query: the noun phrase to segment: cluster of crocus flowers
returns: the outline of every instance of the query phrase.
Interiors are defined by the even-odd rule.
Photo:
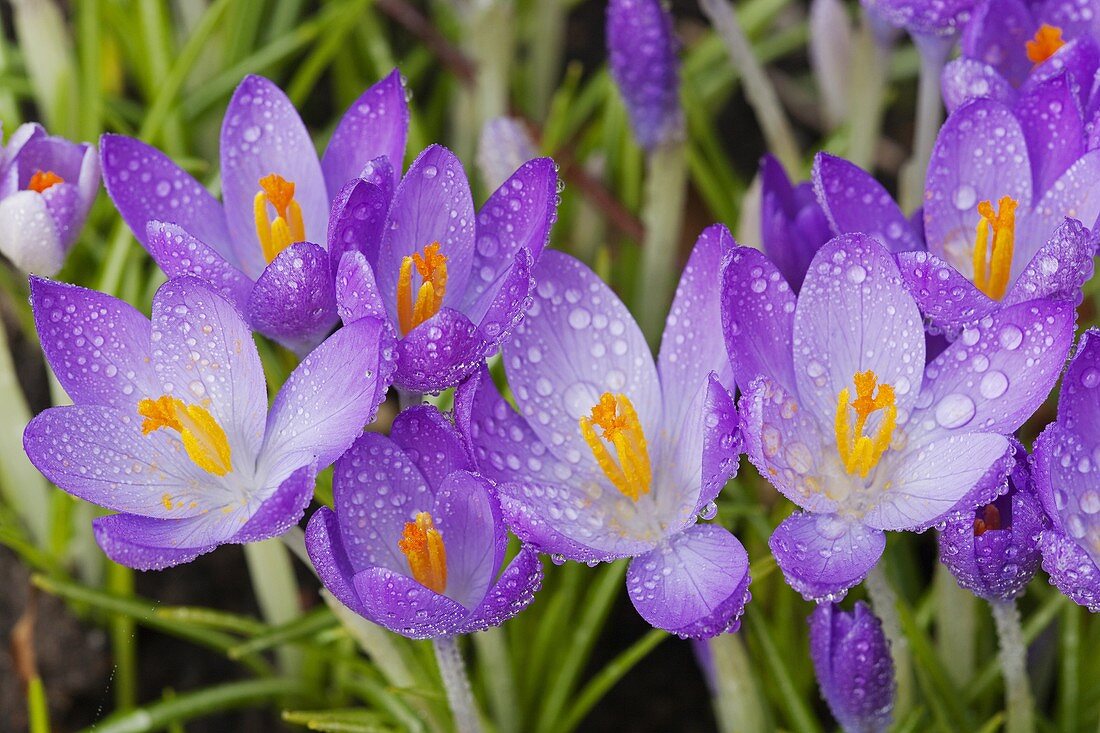
[[[27,123],[16,129],[0,153],[0,253],[22,271],[51,277],[60,270],[81,229],[98,192],[100,175],[97,153],[92,145],[75,143],[50,135],[37,123]]]

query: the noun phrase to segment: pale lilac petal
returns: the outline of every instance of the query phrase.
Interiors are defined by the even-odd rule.
[[[863,0],[863,4],[871,8],[885,20],[893,25],[904,28],[917,37],[926,37],[931,40],[941,37],[950,42],[956,33],[966,26],[976,4],[975,0],[939,0],[933,3],[926,0]]]
[[[36,328],[46,359],[58,380],[75,403],[110,406],[133,411],[141,398],[159,396],[161,387],[150,365],[150,323],[142,314],[125,302],[98,292],[32,276],[30,280],[30,297]]]
[[[316,475],[316,466],[308,465],[296,470],[275,489],[253,512],[244,525],[229,541],[238,544],[257,542],[281,535],[297,525],[313,497]]]
[[[494,346],[465,315],[445,306],[434,316],[415,328],[397,343],[397,368],[394,378],[394,385],[409,391],[436,393],[455,385],[467,376],[493,352]]]
[[[258,277],[265,265],[256,229],[253,201],[260,189],[259,180],[270,174],[277,174],[295,185],[295,198],[302,210],[306,241],[325,242],[329,208],[329,199],[313,142],[292,103],[274,83],[262,77],[249,75],[241,81],[228,105],[223,122],[220,140],[222,185],[226,219],[241,269],[251,277]]]
[[[438,242],[442,254],[447,257],[447,283],[444,306],[457,307],[463,302],[474,256],[475,216],[471,192],[462,164],[452,152],[439,145],[433,145],[421,153],[413,163],[395,191],[381,245],[376,274],[385,302],[396,322],[396,299],[398,275],[403,258],[424,250],[426,246]],[[413,274],[413,293],[420,287],[419,275]]]
[[[57,233],[58,240],[62,253],[67,253],[81,231],[87,211],[85,204],[89,203],[82,200],[76,186],[68,183],[58,183],[39,194],[52,220]]]
[[[1050,239],[1036,254],[1016,279],[1002,301],[1003,306],[1039,298],[1050,298],[1079,303],[1081,299],[1081,289],[1094,273],[1093,259],[1096,248],[1096,237],[1077,220],[1068,219],[1053,232]]]
[[[0,253],[22,272],[47,276],[55,275],[64,264],[65,252],[57,227],[42,195],[33,191],[23,190],[0,201]]]
[[[175,164],[167,155],[139,140],[119,135],[103,135],[100,144],[101,165],[105,186],[113,202],[139,242],[146,243],[146,226],[149,221],[161,221],[178,225],[209,246],[234,266],[241,267],[242,263],[236,256],[222,206],[201,184]],[[250,200],[246,213],[251,217],[252,208]]]
[[[354,587],[352,579],[356,571],[351,565],[338,524],[337,515],[327,507],[321,507],[310,519],[305,532],[305,543],[310,560],[323,584],[339,601],[359,615],[365,615],[365,611]]]
[[[339,262],[339,267],[336,279],[335,290],[338,316],[345,325],[362,318],[373,318],[389,323],[389,315],[383,302],[373,272],[366,258],[360,252],[347,252]]]
[[[395,418],[390,431],[390,439],[405,451],[423,475],[434,492],[450,474],[457,470],[473,470],[474,466],[468,455],[462,439],[450,421],[435,407],[428,405],[420,405],[405,409]]]
[[[694,512],[702,511],[704,506],[716,499],[727,482],[738,471],[738,462],[743,446],[739,417],[733,397],[718,380],[717,375],[711,374],[704,408],[704,427],[701,474],[701,489]]]
[[[954,331],[991,313],[998,308],[998,303],[990,298],[953,267],[935,255],[924,251],[900,253],[897,258],[897,264],[907,288],[923,314],[935,325],[942,329]]]
[[[684,637],[707,638],[738,630],[740,617],[749,598],[749,565],[747,552],[737,538],[723,527],[712,524],[697,524],[674,536],[654,550],[631,561],[626,578],[628,593],[637,611],[650,625]]]
[[[381,188],[362,179],[354,179],[335,194],[329,215],[327,249],[332,262],[339,263],[346,252],[362,252],[369,262],[376,261],[381,241],[389,204],[388,196]]]
[[[447,596],[438,594],[405,575],[383,568],[375,567],[357,573],[353,579],[353,585],[361,601],[364,614],[368,619],[394,632],[413,639],[422,639],[454,635],[469,614],[468,610]]]
[[[366,90],[344,113],[324,153],[321,163],[328,192],[333,196],[348,180],[358,177],[364,165],[376,157],[385,156],[398,170],[403,163],[410,116],[405,90],[399,71],[395,68],[384,78]]]
[[[1009,106],[1015,101],[1016,91],[1009,82],[1000,75],[994,67],[976,60],[963,57],[952,60],[945,67],[941,77],[942,94],[948,114],[952,114],[966,103],[979,98],[986,98]]]
[[[487,120],[482,127],[479,137],[477,149],[477,164],[483,183],[489,188],[496,189],[526,162],[539,156],[538,149],[531,137],[526,122],[519,117],[499,116]]]
[[[251,326],[258,331],[278,341],[299,354],[307,353],[325,338],[338,322],[336,303],[335,282],[327,253],[318,245],[307,242],[293,243],[278,254],[262,272],[248,298],[245,312]]]
[[[538,553],[530,547],[522,547],[516,556],[489,590],[487,595],[475,613],[467,619],[456,633],[466,634],[499,625],[526,608],[533,600],[541,585],[543,575]]]
[[[894,385],[899,413],[907,415],[917,394],[925,359],[924,329],[918,308],[905,288],[894,260],[876,240],[864,235],[852,234],[839,236],[821,249],[812,264],[799,296],[794,322],[795,376],[801,408],[808,409],[825,425],[831,425],[835,417],[837,396],[843,388],[853,389],[853,375],[872,369],[879,382]]]
[[[201,555],[213,550],[226,539],[223,534],[215,532],[217,528],[208,516],[200,516],[187,519],[159,519],[127,514],[115,514],[94,519],[92,525],[96,541],[108,558],[121,565],[139,570],[159,570],[189,562]]]
[[[252,281],[214,249],[196,238],[178,225],[152,221],[147,224],[146,248],[168,278],[193,276],[207,283],[213,291],[232,303],[243,314],[253,286]]]
[[[1086,151],[1087,136],[1083,114],[1073,90],[1070,75],[1063,73],[1030,88],[1020,96],[1013,108],[1027,141],[1033,176],[1033,190],[1038,192],[1047,191]]]
[[[534,265],[531,254],[525,248],[517,253],[514,261],[496,285],[492,300],[486,303],[487,309],[480,317],[479,330],[486,340],[492,342],[494,349],[509,334],[525,315],[531,294],[535,286],[532,271]],[[472,321],[477,314],[473,310],[468,315]]]
[[[836,514],[820,514],[796,512],[778,525],[768,541],[777,563],[789,585],[810,601],[837,600],[843,597],[849,589],[860,583],[879,560],[885,548],[886,538],[883,532]]]
[[[737,247],[731,253],[722,273],[721,306],[724,336],[738,386],[745,391],[756,377],[765,376],[792,392],[795,387],[791,345],[796,297],[774,265],[759,251],[746,247]]]
[[[1100,401],[1094,389],[1100,382],[1100,330],[1094,327],[1084,332],[1080,338],[1060,389],[1057,418],[1057,423],[1062,429],[1075,432],[1080,435],[1094,435],[1100,433]]]
[[[455,471],[446,478],[436,493],[432,514],[437,528],[442,535],[447,554],[447,583],[444,594],[474,612],[483,601],[502,564],[507,544],[507,535],[497,499],[493,496],[490,484],[486,480],[466,471]]]
[[[847,160],[825,153],[819,153],[815,158],[812,174],[815,192],[835,234],[862,233],[875,237],[892,253],[923,249],[923,242],[890,194],[873,176]]]
[[[1100,187],[1094,184],[1100,178],[1100,150],[1091,150],[1073,164],[1041,198],[1025,221],[1017,226],[1012,275],[1017,276],[1065,218],[1076,219],[1091,229],[1100,215]]]
[[[1019,87],[1027,77],[1034,65],[1027,57],[1026,42],[1031,40],[1038,27],[1030,10],[1023,0],[987,0],[976,8],[972,19],[962,33],[961,42],[962,51],[965,56],[994,67],[1012,86]]]

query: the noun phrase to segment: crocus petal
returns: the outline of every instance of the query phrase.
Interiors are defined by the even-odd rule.
[[[963,330],[960,336],[928,366],[924,385],[910,423],[909,440],[916,444],[950,433],[970,432],[976,430],[1006,434],[1014,432],[1046,399],[1058,378],[1073,340],[1075,313],[1071,303],[1038,300],[1005,308]]]
[[[848,590],[862,581],[878,561],[885,548],[886,540],[883,532],[835,514],[820,514],[796,512],[780,523],[769,539],[769,545],[788,584],[810,601],[832,601],[843,597]]]
[[[222,206],[201,184],[175,164],[167,155],[139,140],[119,135],[106,134],[101,137],[100,145],[101,165],[105,186],[113,202],[139,242],[146,244],[146,226],[149,221],[161,221],[178,225],[209,246],[234,266],[242,267],[231,244],[230,232]]]
[[[891,465],[880,467],[890,476],[888,489],[881,491],[874,506],[865,514],[863,521],[870,527],[885,530],[922,530],[951,510],[959,501],[981,483],[992,480],[1003,489],[1014,460],[1010,442],[1004,436],[984,433],[950,434],[919,447],[912,448],[891,459]]]
[[[817,251],[832,235],[831,226],[817,199],[811,184],[806,182],[793,187],[782,165],[772,154],[767,154],[761,159],[759,176],[760,186],[760,243],[764,251],[795,292],[800,288],[807,269]]]
[[[1058,405],[1057,423],[1062,429],[1071,430],[1080,435],[1093,435],[1100,434],[1100,401],[1093,390],[1100,382],[1100,329],[1094,328],[1089,329],[1081,336],[1060,389]]]
[[[490,485],[485,479],[466,471],[455,471],[445,479],[436,494],[432,514],[447,549],[447,582],[445,594],[471,611],[475,611],[483,601],[501,566],[507,545],[507,535],[497,499],[493,496]]]
[[[977,321],[997,309],[998,304],[979,289],[956,269],[932,253],[922,251],[901,253],[897,257],[897,264],[907,288],[922,312],[935,325],[950,332]]]
[[[939,2],[930,3],[926,0],[863,0],[863,4],[878,13],[882,19],[898,27],[904,28],[917,36],[952,38],[970,19],[976,0],[943,0]]]
[[[464,314],[445,306],[436,315],[419,325],[397,343],[397,369],[394,376],[394,385],[409,391],[436,393],[455,385],[470,374],[493,351],[493,346]]]
[[[748,600],[749,572],[748,555],[741,543],[725,528],[712,524],[698,524],[674,536],[654,550],[631,561],[626,578],[628,593],[637,611],[649,624],[684,637],[707,638],[738,629],[740,616]]]
[[[253,199],[260,190],[259,179],[274,173],[295,184],[294,197],[301,207],[306,241],[325,242],[329,201],[320,165],[310,136],[293,105],[280,88],[263,77],[249,75],[242,80],[229,103],[223,121],[220,140],[222,184],[226,218],[232,238],[232,243],[242,270],[252,277],[258,277],[265,267],[262,250],[256,231]]]
[[[962,33],[961,44],[963,55],[992,66],[1013,86],[1018,87],[1027,77],[1034,65],[1026,56],[1026,42],[1031,39],[1038,27],[1029,9],[1023,0],[989,0],[978,4],[972,19]]]
[[[737,247],[731,252],[722,272],[721,306],[724,335],[739,387],[745,391],[757,376],[766,376],[790,391],[796,388],[790,349],[796,299],[794,293],[773,264],[759,251],[746,247]]]
[[[1013,283],[1002,303],[1007,305],[1040,298],[1048,298],[1066,300],[1072,303],[1079,303],[1081,299],[1081,287],[1092,277],[1094,270],[1093,258],[1096,247],[1096,236],[1076,220],[1068,219],[1053,232],[1049,241],[1040,249]]]
[[[68,183],[60,183],[52,186],[40,194],[57,233],[58,241],[63,258],[79,234],[83,223],[84,217],[87,213],[76,186]]]
[[[305,532],[305,544],[311,562],[326,589],[334,595],[340,602],[360,615],[365,615],[365,611],[354,587],[352,579],[356,571],[350,563],[335,513],[327,507],[321,507],[310,519]]]
[[[65,252],[56,226],[42,195],[33,191],[20,191],[0,201],[0,253],[23,272],[51,276],[56,274],[64,263]]]
[[[263,370],[251,333],[233,306],[195,278],[186,277],[172,280],[162,286],[154,296],[152,314],[152,365],[165,391],[187,402],[202,403],[226,433],[233,451],[233,470],[252,474],[263,435],[267,395]]]
[[[309,354],[290,375],[276,396],[268,416],[264,440],[264,459],[273,475],[288,475],[292,469],[316,459],[319,471],[329,465],[350,446],[365,425],[372,420],[392,378],[393,339],[386,325],[376,319],[362,319],[340,329]]]
[[[160,386],[150,365],[150,323],[144,316],[124,301],[84,288],[33,277],[30,281],[30,296],[36,327],[44,354],[58,380],[75,403],[110,406],[133,411],[141,397],[160,396]]]
[[[147,226],[146,248],[168,278],[191,275],[207,283],[216,293],[232,303],[240,312],[244,312],[253,284],[243,273],[211,247],[200,241],[179,226],[151,220]]]
[[[353,579],[354,587],[361,601],[365,617],[394,632],[413,639],[422,639],[453,635],[469,614],[468,610],[447,596],[436,593],[407,576],[388,569],[375,567],[357,573]]]
[[[366,258],[360,252],[347,252],[340,261],[336,280],[335,289],[338,314],[342,322],[346,325],[362,318],[373,318],[389,323],[389,315],[382,300],[373,272]]]
[[[363,166],[376,157],[385,156],[398,170],[403,163],[410,116],[405,90],[399,71],[395,68],[384,78],[365,91],[344,113],[324,153],[321,163],[328,192],[333,196],[348,180],[358,177]]]
[[[1100,570],[1093,558],[1081,548],[1079,544],[1069,537],[1057,531],[1047,530],[1042,533],[1041,545],[1043,557],[1042,564],[1044,570],[1050,577],[1050,582],[1077,604],[1087,607],[1092,613],[1100,613]]]
[[[918,308],[904,287],[896,263],[877,241],[865,235],[852,234],[839,236],[821,249],[815,258],[800,293],[794,319],[795,375],[801,407],[807,408],[825,425],[831,425],[835,419],[837,396],[843,388],[852,388],[854,374],[870,370],[874,372],[879,382],[893,385],[900,419],[908,413],[917,394],[925,359],[924,329]]]
[[[925,235],[929,251],[950,262],[964,274],[971,274],[971,257],[978,220],[977,205],[983,201],[997,202],[1003,195],[1013,198],[1024,208],[1032,203],[1031,166],[1023,130],[1013,113],[1002,104],[982,98],[962,107],[945,122],[937,138],[928,170],[924,203]]]
[[[1095,181],[1100,179],[1100,150],[1091,150],[1075,162],[1042,197],[1016,233],[1017,246],[1014,252],[1012,276],[1016,277],[1032,258],[1038,249],[1050,238],[1051,234],[1067,218],[1079,220],[1092,229],[1100,214],[1100,187],[1094,185]]]
[[[496,346],[507,337],[525,315],[530,296],[535,286],[532,271],[534,265],[530,251],[521,248],[511,265],[497,284],[493,296],[481,318],[478,329],[486,340]]]
[[[385,436],[370,432],[362,434],[336,462],[333,477],[333,503],[348,564],[357,572],[376,565],[401,573],[409,572],[408,561],[399,548],[405,523],[412,520],[417,512],[431,510],[433,502],[432,491],[413,461],[402,448]]]
[[[279,253],[259,276],[246,304],[247,319],[253,328],[285,345],[300,355],[308,352],[325,338],[338,322],[336,303],[335,283],[328,255],[322,248],[309,242],[293,243]]]
[[[418,468],[434,492],[447,476],[458,469],[474,469],[461,438],[455,428],[439,410],[429,404],[406,408],[395,418],[390,431],[391,440],[401,447]]]
[[[298,524],[313,497],[316,475],[316,466],[308,465],[296,470],[256,507],[246,523],[232,538],[230,542],[241,544],[256,542],[279,536]]]
[[[1031,87],[1019,97],[1013,109],[1024,133],[1032,166],[1034,191],[1047,191],[1067,169],[1086,152],[1087,134],[1083,115],[1073,91],[1070,75],[1063,73]]]
[[[461,162],[452,152],[439,145],[433,145],[422,152],[413,163],[395,191],[381,245],[376,275],[392,319],[397,320],[396,300],[399,269],[404,258],[423,251],[426,246],[438,242],[441,252],[447,259],[447,284],[443,304],[454,308],[463,302],[474,254],[475,218],[472,198],[467,178]]]
[[[1009,106],[1015,101],[1016,91],[1008,81],[992,66],[969,58],[957,58],[947,64],[941,76],[942,93],[948,114],[952,114],[966,103],[979,98],[986,98]]]
[[[328,252],[332,262],[339,263],[345,253],[355,251],[363,253],[369,262],[376,261],[389,204],[388,196],[380,187],[361,179],[352,179],[336,194],[331,207],[328,228]]]
[[[532,602],[541,585],[543,574],[537,551],[528,547],[522,547],[516,556],[489,590],[487,595],[475,613],[467,619],[457,633],[467,634],[498,625],[522,611]]]
[[[703,408],[704,424],[701,476],[701,491],[696,503],[695,512],[701,511],[705,505],[717,498],[727,481],[737,472],[739,459],[743,446],[740,428],[740,419],[732,396],[719,381],[716,374],[712,373],[709,378],[706,399]]]
[[[476,248],[473,254],[472,273],[461,308],[476,323],[488,308],[519,251],[525,249],[530,252],[532,260],[537,261],[549,239],[550,230],[556,217],[558,196],[558,177],[555,163],[547,157],[524,162],[489,198],[477,214]]]
[[[479,137],[477,152],[477,165],[484,184],[489,188],[496,189],[526,162],[538,157],[538,150],[529,133],[526,124],[521,118],[501,116],[488,119],[482,127]]]
[[[661,421],[660,385],[648,345],[629,311],[602,280],[578,260],[557,251],[545,251],[534,272],[538,286],[527,316],[503,347],[505,368],[520,411],[541,441],[563,460],[598,472],[592,453],[577,424],[599,401],[602,393],[622,393],[630,399],[647,436],[657,436]]]
[[[842,234],[859,232],[875,237],[892,253],[923,249],[923,242],[892,197],[874,177],[849,161],[826,153],[819,153],[815,158],[812,174],[815,192],[835,234]]]
[[[127,514],[115,514],[93,519],[93,532],[97,543],[106,555],[113,561],[124,566],[140,570],[159,570],[189,562],[201,555],[214,550],[225,538],[211,532],[211,519],[207,516],[200,516],[187,519],[157,519]]]

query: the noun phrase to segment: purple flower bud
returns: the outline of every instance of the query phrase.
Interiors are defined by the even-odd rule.
[[[613,0],[608,4],[606,36],[612,75],[624,99],[637,142],[648,150],[682,132],[683,120],[679,104],[679,62],[677,56],[678,44],[673,33],[672,17],[657,0]]]
[[[949,521],[939,537],[940,558],[957,580],[960,586],[991,602],[1009,601],[1019,596],[1038,569],[1041,559],[1039,540],[1043,524],[1041,507],[1031,490],[1030,475],[1026,465],[1026,454],[1021,448],[1017,453],[1017,464],[1010,477],[1010,489],[1006,494],[975,509],[973,513],[956,517]]]
[[[816,253],[832,236],[828,220],[814,193],[812,185],[808,182],[792,185],[781,163],[769,153],[761,161],[760,169],[761,191],[761,241],[764,252],[773,261],[795,293],[800,289],[811,261]]]
[[[892,25],[904,28],[912,34],[930,36],[952,36],[961,30],[969,20],[976,2],[972,0],[940,0],[933,2],[926,0],[861,0],[864,6]]]
[[[822,694],[834,716],[845,731],[867,733],[886,730],[891,723],[895,684],[893,663],[881,623],[866,604],[857,601],[852,612],[844,612],[832,603],[819,604],[809,618],[811,657]]]

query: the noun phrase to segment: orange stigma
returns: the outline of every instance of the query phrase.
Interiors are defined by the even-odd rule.
[[[1062,36],[1062,28],[1043,23],[1036,32],[1033,39],[1026,42],[1026,51],[1028,59],[1034,64],[1038,65],[1050,58],[1066,43]]]
[[[225,432],[214,417],[202,406],[195,404],[186,404],[179,399],[166,394],[156,399],[145,398],[138,403],[137,412],[143,417],[142,430],[144,436],[163,428],[177,432],[190,459],[203,470],[214,475],[223,476],[230,472],[232,467],[230,446]]]
[[[851,474],[858,473],[864,479],[877,464],[889,446],[896,426],[897,414],[895,391],[892,385],[884,383],[878,384],[877,375],[871,370],[854,374],[853,380],[856,387],[856,398],[850,402],[851,394],[847,387],[841,390],[838,397],[835,421],[835,435],[838,452],[846,471]],[[872,413],[882,410],[882,420],[874,437],[863,435],[868,419]],[[849,409],[855,410],[856,422],[853,428],[850,421]]]
[[[605,475],[620,492],[636,502],[641,495],[651,492],[652,472],[645,435],[637,414],[631,401],[623,394],[614,395],[605,392],[591,410],[591,416],[579,418],[581,433]],[[608,443],[616,451],[614,458],[608,449]],[[602,436],[596,433],[595,427],[602,429]]]
[[[1002,525],[1000,513],[996,506],[992,504],[988,504],[983,508],[982,517],[975,518],[973,525],[974,537],[981,536],[987,531],[1002,529]]]
[[[976,229],[976,238],[973,253],[974,276],[973,281],[976,287],[994,300],[1001,300],[1006,293],[1010,277],[1014,246],[1016,200],[1004,195],[998,202],[998,210],[994,212],[991,202],[983,201],[977,206],[980,219]]]
[[[445,295],[447,282],[447,257],[440,252],[440,244],[435,242],[425,247],[423,254],[417,253],[403,258],[399,272],[397,296],[398,323],[404,336],[433,316],[440,310]],[[414,302],[412,278],[414,267],[421,280]]]
[[[422,585],[440,594],[445,591],[447,583],[447,575],[446,552],[441,533],[435,528],[432,516],[427,512],[418,512],[414,522],[407,522],[398,546],[407,559],[413,578]]]
[[[269,263],[284,249],[292,243],[305,240],[304,224],[300,206],[294,197],[295,191],[295,184],[274,173],[259,179],[260,191],[254,196],[254,216],[256,232],[266,260]],[[274,218],[269,219],[268,204],[272,207],[276,214]]]
[[[59,183],[63,183],[64,179],[52,171],[46,171],[38,170],[32,175],[26,189],[40,193]]]

